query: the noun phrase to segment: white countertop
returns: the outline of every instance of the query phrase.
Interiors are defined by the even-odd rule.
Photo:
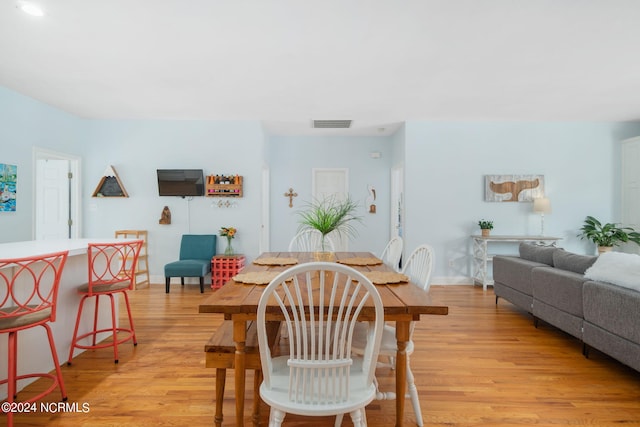
[[[69,256],[87,254],[88,243],[112,243],[136,239],[117,239],[112,237],[110,238],[94,238],[72,239],[50,240],[40,240],[5,243],[0,243],[0,259],[17,258],[40,255],[67,250],[69,251]]]

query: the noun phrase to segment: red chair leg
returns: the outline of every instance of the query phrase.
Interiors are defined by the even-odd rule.
[[[48,324],[41,325],[46,329],[53,360],[56,372],[58,385],[60,389],[62,397],[62,401],[67,401],[67,396],[65,388],[63,379],[56,348],[52,332]]]
[[[98,330],[97,327],[98,318],[99,304],[99,295],[95,295],[95,302],[94,317],[93,330],[94,332]],[[93,336],[92,341],[92,345],[96,347],[96,343],[97,333],[94,333]]]
[[[112,333],[113,337],[114,359],[114,363],[119,363],[118,357],[117,340],[117,322],[114,299],[112,294],[108,294],[110,299],[112,319]]]
[[[137,341],[133,319],[131,312],[131,310],[128,296],[127,292],[123,292],[124,297],[128,315],[132,338],[134,346],[137,346]]]
[[[82,314],[84,304],[88,296],[84,295],[82,298],[79,305],[78,312],[71,344],[69,355],[67,362],[67,365],[71,365],[72,360],[75,347],[76,347],[78,330]]]

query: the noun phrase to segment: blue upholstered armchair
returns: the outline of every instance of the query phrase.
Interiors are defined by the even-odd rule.
[[[216,235],[182,235],[179,260],[165,265],[166,294],[170,292],[170,281],[171,277],[180,277],[182,286],[184,283],[184,277],[199,277],[200,289],[202,294],[204,291],[204,278],[211,270],[211,261],[213,256],[216,255]]]

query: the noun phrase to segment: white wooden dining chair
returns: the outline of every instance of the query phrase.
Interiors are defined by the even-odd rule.
[[[399,264],[403,249],[403,239],[398,236],[394,236],[388,243],[384,249],[380,257],[384,264],[391,268],[396,272],[400,271],[400,266]]]
[[[269,426],[280,426],[287,413],[308,416],[327,416],[338,415],[336,423],[342,419],[341,414],[349,413],[355,427],[366,426],[365,406],[376,397],[374,378],[383,325],[384,311],[381,298],[374,285],[361,273],[350,267],[336,263],[312,262],[291,267],[274,278],[262,293],[257,310],[258,339],[263,375],[263,381],[260,387],[260,396],[271,408]],[[274,318],[282,319],[289,336],[288,353],[283,355],[272,355],[268,340],[266,321]],[[366,316],[371,326],[368,330],[366,343],[360,356],[352,356],[352,341],[354,328],[360,315]]]
[[[412,283],[416,284],[426,292],[429,290],[431,273],[434,260],[434,252],[431,246],[424,244],[417,247],[409,257],[401,272],[407,275]],[[414,343],[411,339],[416,322],[410,322],[410,339],[406,346],[407,362],[406,370],[407,374],[406,380],[408,391],[416,417],[417,425],[421,427],[424,425],[421,412],[418,393],[413,374],[410,365],[410,357],[414,350]],[[397,343],[395,327],[385,323],[379,355],[387,358],[389,363],[379,365],[395,368],[395,358],[397,351]],[[367,325],[360,322],[354,334],[353,345],[353,352],[361,355],[367,344]],[[376,400],[392,400],[396,398],[395,392],[382,392],[378,389]]]
[[[323,249],[322,244],[322,234],[316,230],[311,229],[298,232],[292,239],[290,242],[288,250],[290,252],[317,252],[322,251],[333,252],[335,251],[335,247],[334,243],[330,237],[325,236],[325,244]]]

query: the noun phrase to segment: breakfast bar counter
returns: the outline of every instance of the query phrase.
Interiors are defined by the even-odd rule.
[[[66,361],[68,356],[80,299],[77,288],[88,281],[88,263],[87,254],[88,244],[92,242],[108,243],[124,240],[111,238],[101,239],[95,238],[31,241],[26,241],[0,244],[0,258],[4,259],[34,256],[61,251],[69,251],[69,255],[61,277],[57,304],[56,321],[50,324],[53,334],[59,359]],[[19,332],[18,341],[18,372],[48,372],[54,368],[51,357],[42,357],[47,345],[46,333],[43,328],[34,328]],[[92,327],[94,304],[88,304],[83,315],[83,320],[79,328],[79,333],[88,332]],[[110,323],[110,310],[108,298],[100,303],[99,315],[99,322]],[[7,335],[3,334],[0,338],[0,355],[5,358],[8,350]],[[0,366],[0,378],[7,378],[7,364],[3,362]],[[0,400],[7,398],[7,384],[0,386]],[[26,386],[26,382],[18,383],[18,390]]]

